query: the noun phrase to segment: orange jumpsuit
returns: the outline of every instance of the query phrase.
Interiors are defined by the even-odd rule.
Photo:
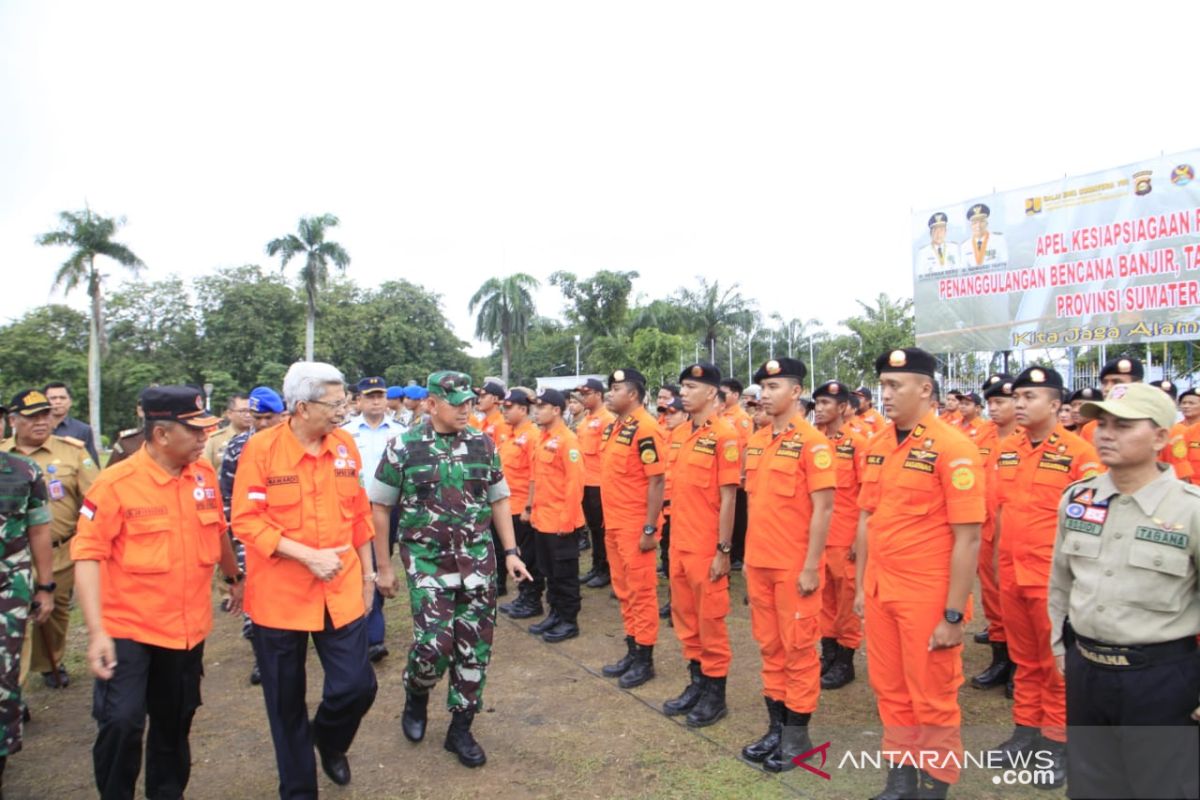
[[[999,436],[997,427],[993,422],[977,417],[971,421],[963,424],[961,429],[977,447],[984,470],[987,495],[987,516],[981,529],[977,574],[980,582],[983,610],[988,623],[988,640],[992,643],[1001,643],[1007,640],[1003,625],[999,583],[995,565],[994,529],[996,506],[996,491],[995,468],[998,457]]]
[[[935,778],[950,783],[957,782],[959,771],[949,754],[956,754],[961,764],[960,709],[956,695],[963,679],[961,646],[930,651],[929,638],[943,619],[951,575],[951,557],[955,541],[953,524],[981,524],[986,517],[985,483],[977,448],[958,430],[946,424],[930,409],[901,443],[893,424],[871,439],[858,506],[870,514],[864,580],[866,637],[870,682],[875,693],[883,728],[883,749],[908,753],[915,764],[920,750],[935,751],[937,762],[926,769]]]
[[[510,510],[514,516],[519,516],[529,503],[529,485],[533,477],[534,463],[540,432],[531,420],[527,419],[514,429],[510,427],[511,433],[505,440],[497,445],[503,471],[510,490]]]
[[[763,695],[783,702],[795,713],[811,713],[816,710],[820,689],[820,664],[817,652],[822,591],[802,597],[797,584],[807,555],[813,508],[811,493],[835,489],[837,477],[832,446],[827,438],[798,413],[778,436],[771,424],[751,434],[745,457],[746,490],[750,502],[744,571],[750,603],[752,633],[761,650]]]
[[[1187,443],[1188,456],[1193,472],[1191,480],[1193,484],[1200,485],[1200,421],[1189,427],[1185,439]]]
[[[724,419],[717,417],[694,429],[691,423],[681,424],[672,432],[668,451],[673,513],[670,543],[670,575],[672,620],[686,660],[699,662],[704,677],[727,677],[731,656],[731,649],[725,620],[730,608],[728,575],[712,582],[709,572],[716,553],[721,503],[721,487],[739,485],[741,477],[741,455],[737,431]]]
[[[997,476],[1000,529],[1000,573],[1002,602],[1010,657],[1015,664],[1013,717],[1015,724],[1039,728],[1048,739],[1066,741],[1065,685],[1051,650],[1051,634],[1047,600],[1050,571],[1058,525],[1058,508],[1067,485],[1097,473],[1101,468],[1095,448],[1059,424],[1045,440],[1035,445],[1023,429],[1005,438],[999,445]]]
[[[844,647],[856,650],[861,642],[861,621],[853,610],[856,564],[848,559],[850,551],[855,542],[860,512],[857,503],[868,443],[867,438],[844,426],[829,439],[834,448],[837,479],[833,511],[825,552],[825,583],[822,597],[821,638],[835,639]]]
[[[648,487],[650,478],[665,473],[665,441],[656,420],[640,406],[614,424],[602,449],[601,474],[601,498],[605,524],[605,535],[613,588],[619,599],[626,636],[633,636],[637,644],[650,647],[656,643],[658,631],[658,613],[656,587],[656,553],[654,549],[641,552],[639,544],[648,509]]]
[[[1179,479],[1186,482],[1192,482],[1195,477],[1195,471],[1188,455],[1188,433],[1189,427],[1186,422],[1180,422],[1172,427],[1167,445],[1160,450],[1159,461],[1171,465]]]
[[[1089,443],[1094,445],[1094,441],[1095,431],[1098,424],[1096,420],[1089,420],[1082,425],[1076,433],[1081,438],[1082,438]]]
[[[604,440],[604,433],[608,426],[613,423],[615,418],[611,412],[602,407],[584,416],[576,430],[576,434],[583,457],[585,486],[599,486],[601,471],[601,447]]]
[[[875,435],[888,425],[888,420],[872,407],[867,409],[856,417],[869,427],[871,436]]]

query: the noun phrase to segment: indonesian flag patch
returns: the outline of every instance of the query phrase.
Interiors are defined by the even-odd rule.
[[[248,499],[252,501],[266,501],[267,497],[266,492],[266,488],[262,486],[253,486],[248,488]]]
[[[85,498],[80,509],[80,515],[90,520],[93,520],[98,507],[89,499]]]

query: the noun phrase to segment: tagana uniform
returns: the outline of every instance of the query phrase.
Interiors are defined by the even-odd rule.
[[[868,439],[844,426],[828,440],[834,449],[834,461],[836,468],[836,486],[833,509],[825,551],[825,584],[822,591],[821,638],[835,639],[843,647],[854,650],[861,644],[861,621],[853,610],[856,570],[855,562],[849,560],[849,553],[855,542],[860,514],[858,504],[862,475],[865,469]]]
[[[1042,442],[1034,444],[1025,429],[1008,436],[1000,444],[996,475],[998,507],[1001,520],[1000,561],[1000,589],[1010,657],[1015,664],[1013,716],[1015,724],[1040,729],[1045,737],[1058,742],[1066,741],[1065,682],[1058,671],[1050,645],[1052,637],[1048,612],[1048,588],[1058,521],[1059,502],[1066,487],[1073,482],[1096,475],[1101,469],[1095,448],[1057,423],[1051,434]]]
[[[982,607],[988,623],[987,633],[988,641],[993,644],[1006,643],[1007,637],[1004,626],[999,583],[994,565],[996,561],[995,544],[995,518],[998,499],[995,473],[999,452],[999,438],[998,427],[991,421],[978,417],[962,425],[962,430],[976,446],[982,463],[986,486],[986,505],[987,515],[981,528],[977,575],[980,582]]]
[[[686,660],[699,662],[702,674],[711,678],[727,677],[732,654],[726,622],[730,607],[728,574],[713,582],[709,575],[718,542],[722,486],[739,486],[741,479],[741,454],[738,431],[725,419],[717,417],[698,427],[689,422],[679,425],[671,434],[669,455],[672,480],[672,526],[670,548],[670,576],[672,621]]]
[[[649,477],[665,474],[665,443],[659,425],[641,405],[615,423],[602,451],[601,496],[606,532],[606,540],[613,587],[620,603],[625,632],[643,647],[656,644],[658,630],[658,613],[656,589],[656,549],[641,551],[638,546],[646,520]]]
[[[963,680],[961,646],[929,651],[929,639],[944,616],[951,572],[951,557],[955,540],[953,524],[981,524],[986,517],[985,483],[976,445],[929,410],[901,443],[893,424],[871,439],[858,507],[869,513],[867,562],[864,578],[866,636],[870,683],[875,692],[883,728],[883,749],[910,753],[908,763],[918,763],[917,751],[932,750],[939,755],[924,771],[947,784],[957,782],[959,771],[949,753],[961,756],[960,715],[957,693]],[[969,599],[963,612],[969,618],[971,603]]]
[[[802,597],[797,585],[807,555],[813,507],[811,493],[835,489],[837,478],[832,448],[828,439],[798,412],[778,436],[770,424],[752,434],[746,450],[745,467],[749,512],[745,572],[751,615],[752,633],[761,650],[763,695],[783,702],[789,710],[801,715],[815,712],[820,691],[820,663],[816,647],[820,633],[821,590]],[[818,575],[824,571],[824,563],[818,565]]]

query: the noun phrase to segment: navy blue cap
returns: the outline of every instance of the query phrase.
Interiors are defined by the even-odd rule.
[[[217,426],[220,421],[206,410],[204,395],[202,391],[190,386],[178,385],[168,385],[147,388],[142,391],[141,398],[144,415],[147,421],[173,421],[195,428],[209,428]]]
[[[367,377],[360,380],[356,387],[360,393],[379,392],[386,392],[388,388],[383,378],[377,377]]]
[[[532,402],[535,404],[547,404],[554,405],[565,411],[566,404],[566,400],[563,394],[558,390],[551,388],[539,388],[536,393],[536,397]]]

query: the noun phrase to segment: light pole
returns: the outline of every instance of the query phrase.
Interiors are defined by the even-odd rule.
[[[580,366],[580,345],[581,337],[578,333],[574,335],[575,351],[575,373],[576,377],[579,377],[581,373]]]
[[[753,383],[753,369],[752,346],[752,340],[754,332],[752,328],[748,326],[747,331],[747,348],[748,370],[748,383]],[[732,364],[731,366],[731,374],[732,372]]]
[[[211,412],[211,398],[214,388],[215,388],[213,383],[205,383],[203,386],[206,400],[205,404],[207,410]]]

